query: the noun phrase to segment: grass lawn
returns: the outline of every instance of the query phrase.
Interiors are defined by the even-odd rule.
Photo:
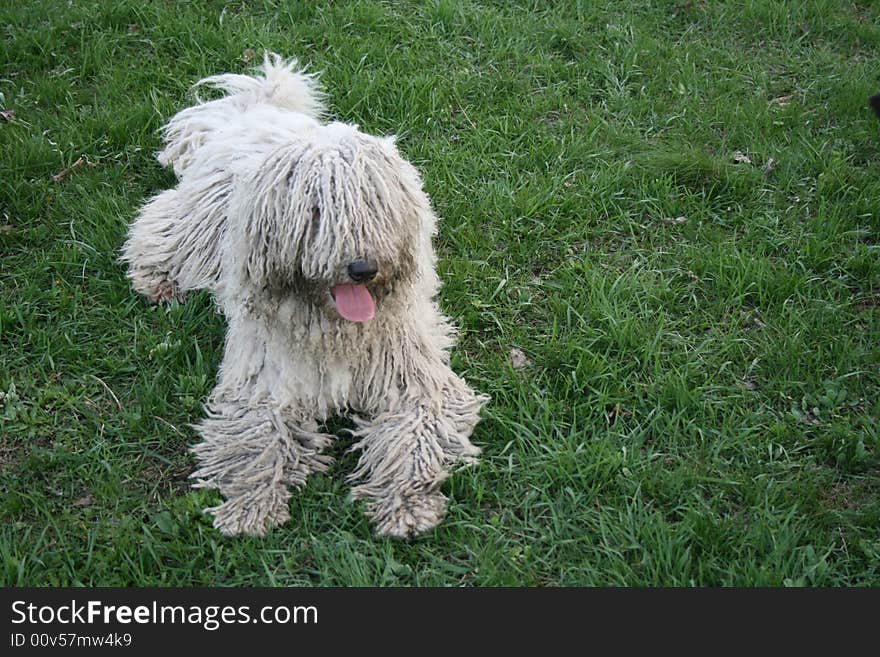
[[[839,0],[496,2],[212,2],[44,0],[0,5],[0,331],[0,585],[880,585],[880,124],[867,107],[867,97],[880,91],[880,4]],[[220,500],[218,493],[188,488],[194,430],[219,363],[225,326],[207,294],[191,295],[185,304],[151,308],[131,290],[117,259],[127,226],[142,201],[174,180],[154,160],[160,124],[191,101],[189,86],[203,75],[248,69],[266,49],[297,56],[322,74],[334,116],[375,134],[398,134],[400,151],[419,167],[438,213],[442,306],[462,330],[453,368],[493,399],[472,439],[485,450],[482,464],[449,480],[450,513],[440,528],[411,542],[377,539],[343,480],[355,463],[345,436],[333,450],[338,463],[291,498],[292,520],[263,539],[221,537],[199,510]]]

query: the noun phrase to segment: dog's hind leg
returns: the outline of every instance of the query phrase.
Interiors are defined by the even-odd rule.
[[[289,520],[288,501],[291,493],[288,486],[302,486],[310,473],[326,470],[333,459],[320,453],[333,437],[317,432],[315,421],[299,420],[290,412],[268,405],[253,406],[245,402],[214,402],[208,417],[197,427],[205,441],[193,448],[201,467],[190,476],[196,480],[195,487],[217,488],[226,499],[221,505],[204,510],[214,515],[214,527],[226,535],[245,534],[261,536],[271,527]]]
[[[438,489],[447,476],[449,466],[474,464],[480,451],[468,439],[479,418],[479,411],[487,398],[472,391],[465,382],[444,366],[446,374],[436,394],[408,400],[368,421],[360,420],[355,435],[361,439],[353,448],[362,452],[359,464],[351,479],[364,478],[365,482],[352,488],[352,498],[367,500],[366,513],[375,522],[378,534],[400,537],[407,537],[427,531],[438,524],[445,513],[447,499]]]
[[[221,260],[220,253],[226,229],[226,216],[231,177],[228,173],[219,171],[182,181],[177,188],[164,191],[145,204],[131,226],[121,259],[128,264],[128,275],[134,288],[153,302],[164,301],[176,296],[181,297],[187,290],[205,288],[217,291],[221,278]]]

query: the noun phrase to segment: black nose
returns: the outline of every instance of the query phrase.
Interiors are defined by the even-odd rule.
[[[357,260],[348,265],[347,269],[349,277],[354,281],[360,283],[364,283],[373,279],[378,272],[378,266],[374,260]]]

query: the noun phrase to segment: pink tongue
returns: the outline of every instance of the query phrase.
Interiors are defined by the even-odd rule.
[[[365,285],[344,284],[333,287],[332,292],[339,314],[347,320],[355,322],[363,322],[373,319],[375,311],[374,301]]]

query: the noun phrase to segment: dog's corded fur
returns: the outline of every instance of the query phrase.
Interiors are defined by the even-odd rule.
[[[321,453],[334,437],[319,431],[320,423],[337,412],[354,418],[361,460],[351,478],[361,482],[352,489],[353,497],[366,500],[366,510],[381,535],[408,536],[433,528],[445,513],[446,499],[438,489],[453,465],[474,463],[480,451],[468,440],[487,397],[476,394],[450,369],[448,354],[455,333],[434,300],[439,287],[431,238],[435,231],[435,217],[416,170],[396,150],[393,139],[366,135],[350,124],[322,122],[322,95],[313,76],[274,55],[267,57],[258,75],[217,75],[197,83],[217,88],[227,95],[180,111],[164,128],[165,149],[157,155],[161,164],[173,167],[179,183],[146,203],[132,224],[123,255],[134,288],[155,302],[199,288],[212,290],[229,325],[217,384],[209,399],[207,417],[197,427],[204,441],[193,449],[201,465],[194,475],[196,486],[218,488],[227,501],[209,510],[222,533],[263,535],[270,526],[289,520],[289,486],[301,486],[311,472],[327,470],[330,459]]]

